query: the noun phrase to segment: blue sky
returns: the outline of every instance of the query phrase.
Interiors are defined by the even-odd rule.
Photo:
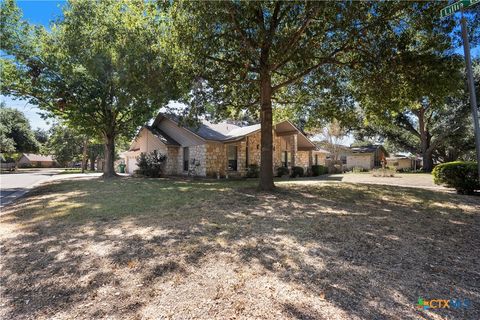
[[[21,9],[24,15],[24,18],[31,23],[36,24],[40,24],[48,27],[51,21],[54,20],[62,15],[61,7],[65,4],[65,1],[51,0],[52,1],[38,0],[17,0],[17,4]],[[38,113],[40,111],[36,106],[32,105],[25,101],[21,100],[14,100],[8,97],[0,96],[0,101],[5,101],[8,107],[13,107],[23,112],[30,121],[33,128],[41,128],[45,129],[49,128],[51,124],[43,120]],[[472,57],[476,57],[480,56],[480,46],[472,49]],[[459,48],[457,52],[463,54],[463,48]]]
[[[25,1],[17,1],[17,4],[22,10],[25,19],[34,24],[38,24],[48,26],[51,20],[53,20],[62,15],[61,6],[66,3],[63,1],[37,1],[33,0]],[[23,112],[30,121],[32,128],[37,128],[48,129],[52,124],[43,120],[38,113],[40,110],[34,105],[30,104],[26,101],[22,100],[14,100],[8,97],[0,96],[0,100],[5,102],[9,107],[13,107]]]

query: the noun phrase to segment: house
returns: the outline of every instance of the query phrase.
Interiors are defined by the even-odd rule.
[[[57,164],[51,155],[43,155],[27,153],[24,153],[20,158],[18,162],[18,166],[21,167],[53,167]]]
[[[324,149],[317,147],[313,152],[312,166],[313,165],[319,165],[326,166],[327,157],[330,155],[330,152]]]
[[[414,156],[415,157],[410,157],[403,155],[395,155],[392,157],[387,157],[386,160],[386,164],[388,167],[392,167],[396,169],[397,170],[415,170],[420,169],[422,165],[422,161],[418,158]]]
[[[350,147],[349,153],[346,156],[346,169],[360,168],[368,170],[382,166],[382,161],[386,161],[386,157],[388,157],[388,154],[384,148],[380,145],[367,145],[369,146],[355,147]]]
[[[203,119],[198,126],[190,126],[182,125],[176,116],[159,114],[151,126],[143,126],[125,154],[126,173],[134,173],[137,168],[137,159],[141,153],[157,150],[166,156],[165,173],[169,175],[186,175],[192,173],[199,176],[244,176],[250,165],[260,165],[261,152],[260,133],[260,124],[241,126],[228,121],[217,123],[213,123]],[[282,166],[290,168],[294,166],[301,166],[306,170],[316,163],[320,164],[326,157],[326,150],[317,150],[315,145],[297,128],[290,121],[284,121],[274,125],[273,136],[274,141],[273,152],[274,169]]]

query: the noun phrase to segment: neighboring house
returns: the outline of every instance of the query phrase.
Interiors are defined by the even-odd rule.
[[[203,119],[198,127],[194,128],[181,125],[175,116],[159,114],[151,126],[146,126],[141,129],[125,154],[126,171],[133,174],[137,167],[137,159],[140,153],[156,150],[167,156],[165,170],[166,175],[185,175],[193,171],[195,175],[216,177],[217,175],[244,176],[249,165],[260,165],[260,155],[261,151],[260,138],[260,124],[241,127],[228,122],[212,123]],[[289,120],[274,124],[273,151],[274,170],[281,166],[287,167],[300,166],[306,170],[314,163],[322,164],[326,156],[326,150],[317,150],[314,144],[299,130]]]
[[[400,155],[394,155],[396,156],[386,158],[388,168],[389,167],[393,167],[397,170],[403,170],[407,169],[414,170],[420,169],[422,165],[422,163],[421,159],[415,157],[411,157]]]
[[[350,147],[350,153],[346,155],[346,169],[358,168],[362,168],[368,170],[382,166],[382,161],[386,161],[388,154],[384,148],[380,145],[368,145],[370,146],[356,147]]]
[[[21,167],[54,167],[56,164],[55,160],[53,159],[51,155],[41,155],[28,153],[24,153],[21,157],[18,162],[18,166]]]

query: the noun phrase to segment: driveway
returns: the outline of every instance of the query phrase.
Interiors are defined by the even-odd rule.
[[[406,187],[426,189],[433,190],[450,191],[454,190],[434,184],[432,175],[420,173],[413,174],[403,173],[398,173],[393,177],[375,177],[370,173],[346,173],[344,174],[335,174],[325,175],[314,178],[306,178],[305,180],[295,179],[287,181],[302,184],[318,183],[318,181],[333,182],[338,182],[357,183],[364,184],[385,185],[401,187]]]
[[[1,208],[27,193],[32,188],[39,184],[51,179],[54,176],[64,169],[48,168],[44,169],[34,169],[18,173],[0,174],[0,206]]]

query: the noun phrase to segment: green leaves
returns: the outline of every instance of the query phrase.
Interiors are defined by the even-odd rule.
[[[15,109],[6,107],[3,103],[0,106],[0,153],[26,153],[38,151],[39,145],[32,130],[31,130],[29,122],[21,112]]]
[[[11,0],[2,4],[2,35],[5,39],[1,49],[9,55],[2,59],[2,80],[2,93],[29,99],[47,112],[63,120],[65,124],[89,135],[106,139],[121,135],[131,138],[138,127],[144,124],[163,106],[178,96],[178,92],[171,66],[171,60],[163,44],[166,31],[163,10],[157,10],[153,3],[138,0],[130,1],[69,1],[64,7],[63,18],[57,20],[49,32],[34,28],[21,20],[21,13]]]

